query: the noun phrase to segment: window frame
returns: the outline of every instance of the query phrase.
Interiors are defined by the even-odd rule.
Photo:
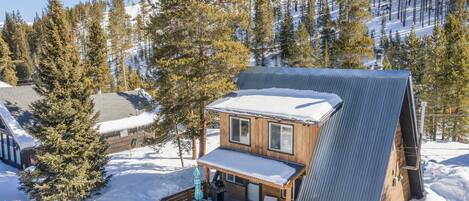
[[[224,173],[225,175],[225,181],[236,185],[244,186],[246,181],[248,181],[248,180],[241,177],[239,177],[233,174],[228,173]],[[230,180],[229,181],[228,176],[232,176],[233,180]],[[242,183],[235,181],[238,179],[242,181]]]
[[[294,132],[294,125],[292,124],[281,123],[275,122],[268,122],[268,150],[271,151],[277,152],[290,155],[294,155],[294,147],[295,149],[294,143],[295,145],[294,139],[295,141]],[[291,153],[281,150],[281,146],[280,149],[271,148],[271,125],[279,125],[280,127],[280,133],[282,129],[282,126],[286,126],[291,127],[292,132],[291,135],[291,143],[292,141],[291,149],[292,147]],[[281,136],[282,136],[281,132],[280,135]]]
[[[241,117],[235,116],[229,116],[229,142],[232,143],[238,144],[246,146],[251,146],[251,120],[248,118]],[[239,128],[240,134],[240,139],[241,137],[241,128],[242,126],[241,121],[247,121],[248,123],[248,142],[247,144],[240,141],[239,142],[237,141],[232,140],[232,132],[233,134],[232,127],[232,119],[236,119],[240,120]]]

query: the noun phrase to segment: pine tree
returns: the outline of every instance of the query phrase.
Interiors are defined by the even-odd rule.
[[[247,65],[249,51],[243,43],[234,39],[235,27],[230,26],[230,21],[239,16],[230,12],[225,6],[237,6],[217,1],[209,2],[200,0],[186,2],[163,0],[161,4],[161,10],[152,17],[148,32],[152,34],[152,41],[154,45],[152,63],[150,67],[153,74],[155,87],[158,91],[157,101],[161,107],[161,115],[169,120],[161,122],[169,122],[171,126],[167,127],[176,129],[179,125],[183,127],[189,138],[200,137],[199,155],[205,155],[205,126],[209,120],[204,111],[207,104],[225,94],[229,91],[235,89],[234,78],[240,70],[244,69]],[[192,149],[196,148],[194,143]],[[166,30],[163,32],[157,30]]]
[[[300,24],[297,31],[295,32],[293,48],[289,51],[292,55],[288,61],[289,65],[291,66],[308,67],[312,67],[316,65],[314,64],[313,63],[313,50],[311,46],[310,37],[310,36],[306,27],[304,23],[300,23]]]
[[[273,14],[272,5],[270,0],[255,0],[254,5],[254,14],[253,43],[251,46],[256,61],[256,65],[262,66],[266,65],[265,61],[265,57],[272,45],[273,41],[272,22],[273,24]]]
[[[338,26],[339,32],[338,38],[334,45],[335,63],[339,66],[345,68],[364,68],[363,59],[366,57],[371,58],[373,51],[373,39],[367,36],[367,28],[364,21],[370,17],[369,4],[368,0],[357,0],[351,1],[339,0],[340,9],[340,13]]]
[[[110,52],[112,60],[112,65],[116,66],[116,75],[117,91],[128,91],[128,76],[126,60],[128,57],[127,49],[129,49],[131,44],[129,37],[129,16],[126,14],[124,0],[112,0],[110,8],[109,15],[108,34],[110,42]]]
[[[5,41],[7,42],[12,53],[12,58],[16,61],[16,74],[20,81],[26,82],[32,79],[31,78],[33,67],[33,63],[31,57],[31,53],[29,48],[28,39],[27,37],[29,28],[27,24],[23,21],[19,13],[6,13],[5,21],[4,25],[2,29],[2,33]]]
[[[306,11],[304,18],[304,22],[307,29],[311,36],[315,34],[313,33],[316,25],[316,0],[307,0]]]
[[[467,135],[468,131],[467,123],[469,122],[469,117],[463,115],[469,113],[469,109],[467,106],[469,102],[469,49],[469,29],[466,23],[467,22],[468,14],[466,8],[466,2],[463,0],[456,0],[451,2],[450,9],[444,27],[444,32],[447,44],[446,47],[446,63],[443,70],[446,74],[443,84],[446,90],[444,103],[454,116],[450,120],[452,124],[451,135],[452,139],[455,140],[461,139],[464,135]],[[460,114],[460,117],[455,116]]]
[[[322,29],[320,33],[321,37],[321,42],[319,43],[323,46],[321,47],[322,51],[322,65],[328,68],[331,64],[331,54],[333,43],[335,39],[335,35],[334,30],[335,24],[331,17],[329,10],[329,7],[326,0],[320,0],[324,2],[321,3],[322,6],[320,20],[320,24],[322,27]]]
[[[312,43],[312,48],[313,66],[316,67],[323,67],[323,58],[321,52],[320,37],[318,36],[318,32],[314,31],[316,32],[313,32]]]
[[[82,200],[106,183],[108,179],[105,175],[104,166],[108,160],[105,154],[106,146],[94,127],[97,118],[93,110],[93,103],[90,97],[92,90],[88,83],[84,68],[81,63],[78,48],[74,42],[70,27],[65,18],[65,12],[58,0],[50,0],[47,12],[47,20],[44,25],[44,39],[41,44],[40,64],[37,69],[37,78],[35,82],[35,89],[42,98],[31,105],[34,124],[30,129],[33,136],[40,141],[40,146],[35,148],[36,165],[34,169],[21,173],[21,179],[22,189],[29,193],[32,199],[41,200]]]
[[[93,88],[96,92],[109,92],[111,87],[112,77],[108,63],[107,45],[107,41],[105,35],[104,29],[102,28],[100,19],[93,19],[89,24],[86,48],[87,49],[86,56],[86,67],[87,75],[92,82]]]
[[[39,44],[40,46],[41,39],[43,32],[43,25],[46,17],[44,16],[39,17],[37,14],[32,25],[32,30],[29,35],[28,39],[31,53],[32,63],[33,61],[33,66],[37,66],[39,65],[39,61],[38,54],[39,56],[41,49],[40,51]]]
[[[389,40],[388,38],[385,30],[386,26],[386,17],[384,16],[380,17],[382,18],[381,25],[381,35],[380,46],[382,49],[386,51],[389,47],[390,43],[389,45]]]
[[[428,56],[428,59],[426,59],[426,64],[427,68],[426,72],[423,77],[423,83],[424,87],[422,93],[422,99],[428,102],[427,112],[431,114],[435,114],[440,113],[443,107],[442,103],[443,103],[444,94],[446,91],[442,82],[446,79],[446,74],[443,70],[445,65],[446,57],[445,49],[446,44],[446,40],[441,25],[436,24],[433,31],[432,36],[428,39],[427,44],[428,48],[426,48]],[[434,141],[436,138],[438,127],[438,119],[434,116],[426,118],[427,132]]]
[[[419,92],[419,88],[422,81],[425,65],[425,60],[424,47],[420,39],[416,35],[415,30],[416,29],[412,28],[411,32],[405,41],[403,50],[404,51],[402,56],[403,64],[406,68],[412,72],[412,77],[415,84],[416,84],[417,92]]]
[[[18,80],[16,76],[15,66],[13,61],[11,57],[11,53],[9,49],[8,44],[4,41],[2,36],[0,34],[0,76],[1,80],[11,85],[16,85]]]
[[[294,54],[295,50],[294,50],[296,46],[294,36],[295,34],[293,22],[293,19],[290,13],[289,8],[287,8],[287,11],[283,19],[280,36],[280,45],[281,55],[284,60],[288,64],[290,59],[291,61],[295,55]]]

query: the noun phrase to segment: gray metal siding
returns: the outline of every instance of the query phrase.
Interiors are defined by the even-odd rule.
[[[328,69],[271,68],[267,69],[258,67],[242,73],[238,79],[238,85],[240,89],[252,89],[276,87],[282,88],[305,89],[338,94],[344,101],[342,108],[329,119],[322,127],[314,158],[311,165],[310,175],[304,178],[298,200],[326,200],[330,201],[355,200],[380,200],[392,145],[410,73],[403,71],[375,71]]]

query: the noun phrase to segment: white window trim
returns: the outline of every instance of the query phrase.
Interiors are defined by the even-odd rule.
[[[231,183],[235,183],[235,175],[229,174],[230,173],[225,173],[225,180]],[[228,177],[228,176],[232,176],[233,180],[229,180]]]
[[[251,138],[250,133],[251,129],[250,120],[246,118],[234,117],[230,117],[229,122],[229,136],[230,142],[238,143],[241,144],[246,145],[250,145],[250,140]],[[241,132],[241,130],[242,125],[241,121],[247,121],[248,123],[248,143],[244,143],[240,141],[233,140],[232,137],[232,121],[233,119],[237,119],[240,120],[239,127],[239,131]],[[240,133],[239,132],[240,138],[241,140],[241,133]]]
[[[292,125],[284,124],[269,122],[269,126],[268,130],[269,134],[268,143],[269,150],[272,150],[283,153],[292,154],[294,153],[294,129]],[[291,152],[287,152],[280,149],[272,148],[271,145],[271,125],[277,125],[281,127],[280,130],[280,132],[282,131],[282,127],[290,127],[292,132],[291,136],[291,140],[292,144],[291,145],[292,149]],[[280,133],[280,144],[281,146],[282,138],[282,134]]]

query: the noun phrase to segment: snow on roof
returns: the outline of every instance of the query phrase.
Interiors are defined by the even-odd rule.
[[[131,116],[129,117],[116,120],[101,122],[96,125],[99,126],[98,130],[100,134],[106,133],[123,130],[126,129],[134,128],[148,125],[154,122],[154,120],[156,117],[156,113],[155,111],[153,112],[144,112],[136,116]]]
[[[7,109],[3,103],[0,103],[0,115],[2,118],[5,125],[10,131],[10,132],[17,143],[19,145],[20,149],[23,149],[33,147],[37,144],[33,137],[26,132],[11,114],[8,109]]]
[[[311,90],[301,90],[281,88],[269,88],[267,89],[254,89],[240,90],[233,93],[208,105],[206,109],[221,112],[229,112],[242,114],[266,116],[276,118],[301,121],[305,123],[317,123],[322,121],[324,117],[331,114],[342,102],[342,100],[338,95],[329,93],[324,93]]]
[[[303,166],[272,159],[270,159],[250,154],[221,148],[218,148],[198,159],[197,162],[209,165],[256,178],[265,181],[273,183],[282,186],[305,167]]]
[[[12,86],[2,81],[0,81],[0,88],[8,87],[12,87]]]

